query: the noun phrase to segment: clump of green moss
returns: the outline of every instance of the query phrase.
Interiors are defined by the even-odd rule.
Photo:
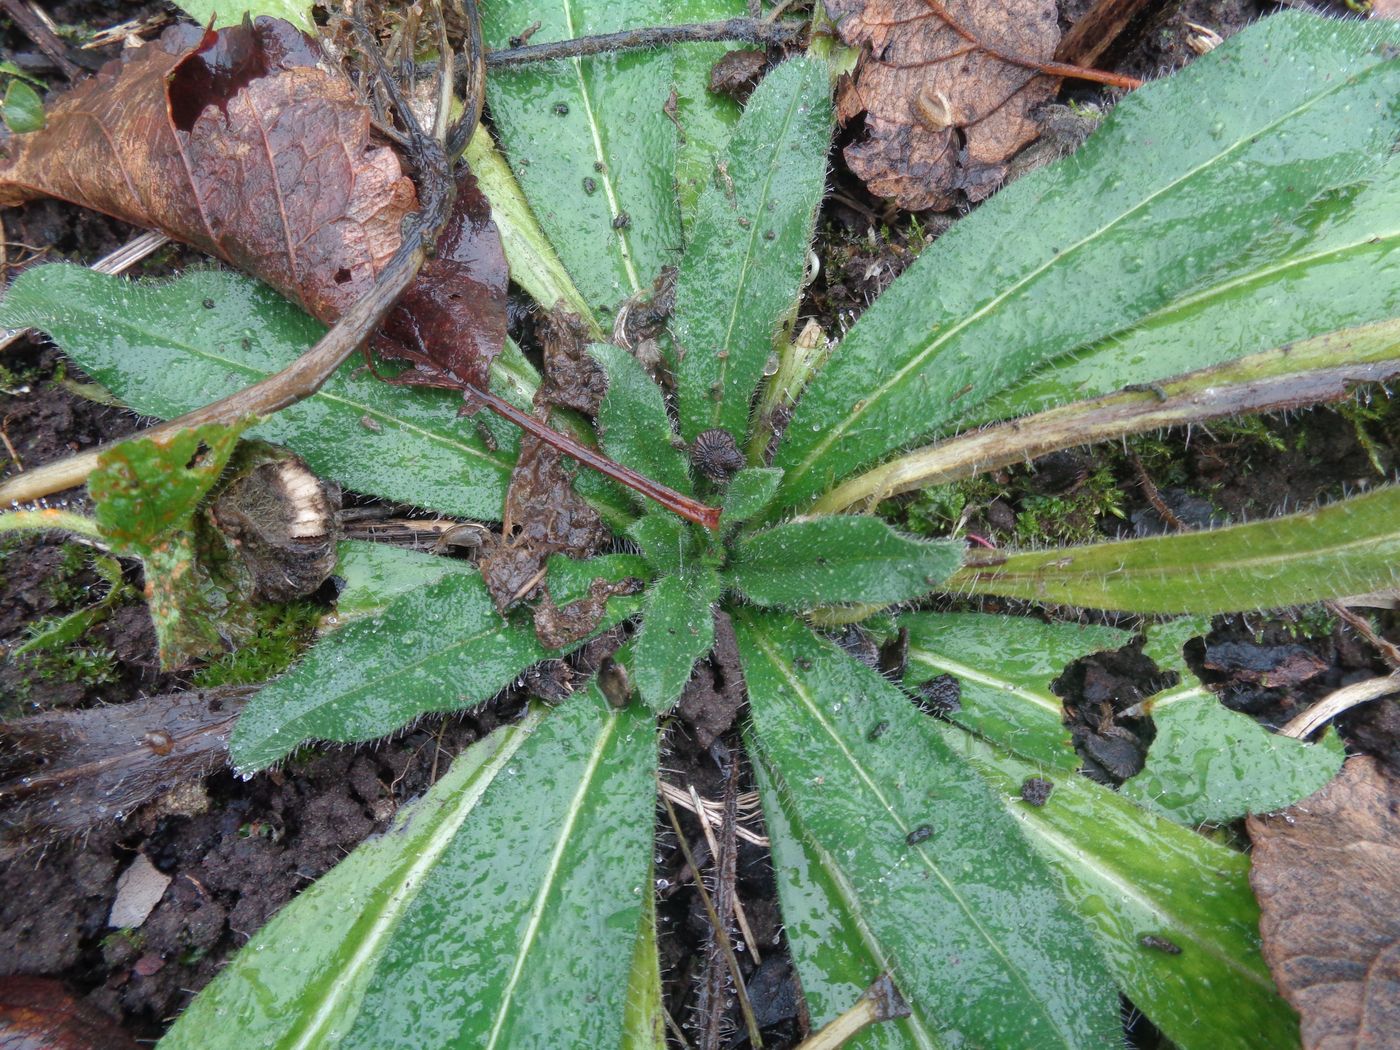
[[[252,633],[248,642],[216,660],[194,675],[193,684],[200,689],[218,686],[257,684],[268,680],[284,672],[313,640],[314,630],[323,610],[308,601],[261,605],[254,611]]]

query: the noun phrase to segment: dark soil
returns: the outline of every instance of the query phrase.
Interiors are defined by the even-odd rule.
[[[515,715],[519,703],[506,698],[473,713],[423,723],[395,740],[361,747],[302,753],[280,770],[243,781],[222,773],[154,802],[117,826],[101,826],[79,841],[38,842],[0,868],[0,973],[52,976],[115,1017],[135,1037],[153,1039],[272,914],[426,789],[461,749]],[[1400,434],[1395,411],[1365,426],[1331,410],[1319,410],[1265,426],[1168,435],[1138,457],[1169,509],[1190,524],[1258,517],[1335,497],[1393,472]],[[1289,619],[1221,618],[1193,655],[1199,670],[1225,703],[1275,727],[1336,686],[1385,670],[1374,650],[1324,613],[1309,609]],[[837,150],[832,195],[819,221],[820,274],[802,307],[835,337],[957,216],[897,214],[870,197],[840,163]],[[185,678],[160,673],[145,608],[133,598],[120,603],[81,640],[94,659],[66,670],[13,660],[0,667],[0,718],[32,710],[112,704],[189,685]],[[41,464],[128,433],[141,423],[127,412],[84,399],[60,381],[77,377],[41,339],[25,339],[0,357],[0,426],[12,450],[5,473]],[[974,509],[967,528],[995,541],[1009,541],[1037,499],[1073,496],[1100,470],[1110,477],[1122,515],[1088,514],[1083,527],[1096,535],[1145,534],[1166,530],[1135,466],[1112,448],[1061,454],[994,478],[998,491]],[[754,936],[740,962],[768,1047],[790,1046],[806,1033],[806,1020],[783,938],[768,852],[739,841],[735,885]],[[1139,766],[1151,726],[1112,740],[1098,732],[1106,714],[1124,709],[1163,685],[1163,674],[1132,646],[1077,663],[1058,682],[1083,750],[1104,778],[1122,780]],[[736,670],[722,651],[699,669],[665,745],[666,778],[712,799],[725,798],[727,765],[742,753],[735,722],[742,697]],[[58,539],[9,542],[0,571],[0,646],[11,648],[37,619],[72,612],[88,602],[99,576]],[[694,1017],[710,931],[692,876],[663,812],[655,867],[666,1006],[682,1025]],[[1248,0],[1188,0],[1155,5],[1100,65],[1141,76],[1157,75],[1189,60],[1182,26],[1195,21],[1228,36],[1269,7]],[[37,202],[3,214],[9,264],[35,257],[92,261],[132,236],[123,225],[54,202]],[[141,928],[121,934],[106,926],[117,878],[140,853],[174,880]],[[1400,703],[1368,704],[1337,722],[1350,748],[1375,754],[1400,774]],[[46,6],[59,24],[99,26],[159,10],[159,5],[122,4],[117,12],[98,0],[66,0]],[[7,29],[4,56],[59,82],[29,42]],[[134,272],[164,274],[196,260],[170,249]],[[696,822],[682,812],[681,827],[702,867],[711,853]],[[1157,1045],[1140,1018],[1128,1027],[1135,1045]],[[1398,637],[1395,613],[1385,612],[1378,624],[1387,637]],[[1063,0],[1069,22],[1089,6],[1089,0]],[[729,1008],[735,1047],[746,1045],[737,1012]],[[750,772],[742,766],[737,792],[753,792]],[[1368,433],[1380,463],[1373,463],[1358,433]]]

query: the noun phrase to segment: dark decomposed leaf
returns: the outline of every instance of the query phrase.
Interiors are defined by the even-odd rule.
[[[1320,791],[1282,813],[1248,818],[1247,828],[1254,847],[1250,880],[1261,906],[1262,950],[1282,993],[1301,1015],[1304,1048],[1392,1048],[1400,1029],[1400,803],[1400,785],[1369,755],[1349,759],[1338,777]]]
[[[589,334],[587,328],[576,315],[562,311],[554,311],[544,316],[538,329],[543,349],[544,367],[543,380],[535,401],[572,409],[596,416],[607,390],[608,382],[605,371],[587,352]]]
[[[183,782],[195,779],[225,765],[227,737],[253,687],[230,687],[196,692],[169,693],[114,706],[36,715],[0,725],[0,851],[60,834],[77,834],[102,823],[120,819],[139,806]]]
[[[608,599],[615,596],[638,594],[642,588],[642,581],[633,577],[619,581],[592,580],[587,597],[561,607],[556,605],[546,592],[534,609],[534,620],[537,635],[542,645],[550,649],[564,649],[583,639],[596,628],[604,616]],[[535,693],[545,699],[554,699],[542,693]]]
[[[969,43],[922,0],[831,0],[826,7],[846,44],[869,47],[853,80],[842,91],[838,106],[843,121],[865,112],[866,138],[845,148],[846,161],[872,192],[910,210],[947,210],[957,203],[959,190],[974,202],[987,197],[1001,184],[1009,157],[1039,133],[1031,109],[1055,96],[1059,81],[1005,61]],[[993,5],[974,0],[946,0],[946,10],[974,35],[1005,52],[1049,62],[1059,39],[1055,0],[1011,0]]]

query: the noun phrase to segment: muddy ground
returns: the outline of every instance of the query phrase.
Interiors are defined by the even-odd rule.
[[[243,782],[224,772],[79,839],[35,842],[0,866],[0,973],[53,977],[140,1039],[153,1039],[268,917],[426,789],[456,753],[518,711],[518,701],[509,697],[477,712],[424,722],[396,740],[302,754],[282,769]],[[966,529],[1000,544],[1034,537],[1049,542],[1156,533],[1167,528],[1141,482],[1145,471],[1172,512],[1191,526],[1293,510],[1393,476],[1400,435],[1400,416],[1380,392],[1366,412],[1322,409],[1264,423],[1161,436],[1129,457],[1113,447],[1068,452],[999,476],[970,497]],[[1338,685],[1385,670],[1373,648],[1321,609],[1305,609],[1280,619],[1224,618],[1192,654],[1224,703],[1275,726]],[[870,197],[842,165],[833,153],[833,191],[818,226],[821,273],[801,311],[838,333],[956,216],[895,214]],[[84,635],[73,658],[7,661],[0,669],[0,716],[111,704],[192,686],[191,679],[159,672],[145,609],[132,596]],[[0,356],[0,413],[9,473],[127,434],[139,423],[127,411],[82,397],[81,378],[41,339],[25,339]],[[106,587],[80,551],[53,538],[6,544],[0,566],[0,646],[13,647],[36,620],[77,610]],[[792,1045],[805,1032],[766,853],[745,843],[740,849],[737,885],[763,961],[744,956],[748,987],[770,1048]],[[697,977],[703,967],[706,921],[685,862],[669,832],[660,835],[656,873],[667,1008],[682,1024],[693,1015]],[[90,262],[132,236],[123,225],[54,202],[38,202],[3,214],[8,268],[39,258]],[[1099,64],[1134,75],[1155,76],[1190,59],[1182,25],[1190,20],[1228,35],[1268,7],[1245,0],[1166,2]],[[699,686],[667,740],[666,777],[716,799],[724,793],[718,758],[738,751],[733,695]],[[1071,711],[1121,710],[1160,684],[1160,674],[1135,648],[1082,660],[1057,683]],[[107,926],[117,877],[141,853],[174,880],[138,930],[120,934]],[[1365,706],[1338,723],[1350,750],[1374,753],[1400,774],[1400,707],[1393,700]],[[47,7],[59,24],[98,26],[160,10],[158,5],[108,5],[78,0]],[[163,275],[197,260],[173,248],[136,268],[138,274]],[[36,64],[34,46],[7,29],[4,56]],[[1125,1005],[1133,1045],[1156,1046],[1153,1031]],[[1261,687],[1259,669],[1306,667],[1282,686]],[[905,524],[918,524],[919,507],[889,508]],[[1378,617],[1383,634],[1400,638],[1395,614]],[[1065,0],[1062,11],[1072,21],[1089,0]],[[703,840],[690,823],[686,829],[705,863]]]

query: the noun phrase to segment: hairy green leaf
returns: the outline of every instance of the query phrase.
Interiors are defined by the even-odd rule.
[[[658,572],[673,573],[698,554],[693,531],[685,522],[674,515],[664,512],[654,512],[640,518],[628,527],[625,534],[641,547],[648,563]]]
[[[1214,530],[1061,549],[1004,554],[974,555],[948,582],[948,589],[1085,607],[1152,613],[1209,613],[1278,607],[1392,587],[1400,574],[1400,487],[1390,486],[1308,512]]]
[[[134,282],[70,265],[56,264],[29,269],[13,284],[0,307],[0,325],[43,329],[86,372],[140,414],[170,419],[226,396],[289,365],[321,336],[325,328],[262,284],[232,272],[195,271],[165,283]],[[470,422],[455,417],[461,398],[449,392],[393,387],[360,372],[360,361],[349,361],[315,395],[264,420],[249,435],[292,447],[316,473],[364,493],[484,520],[499,519],[518,441],[513,427],[495,427],[497,451],[490,450],[474,427],[492,426],[483,413]]]
[[[828,66],[822,61],[796,58],[767,74],[747,103],[723,161],[701,195],[691,241],[678,269],[673,334],[676,342],[678,399],[682,437],[689,441],[704,430],[721,426],[741,443],[747,433],[751,398],[774,349],[774,337],[793,309],[801,285],[816,210],[824,190],[827,152],[832,118]]]
[[[823,849],[811,861],[823,864],[866,934],[891,967],[919,1025],[935,1031],[946,1044],[1030,1047],[1109,1045],[1117,1039],[1117,1005],[1108,976],[1086,932],[1061,901],[1049,873],[981,780],[943,742],[934,721],[918,711],[896,687],[792,620],[767,614],[745,613],[735,619],[750,701],[755,745],[804,825],[809,838]]]
[[[1246,254],[1199,288],[1135,324],[1029,378],[976,412],[973,421],[1007,418],[1081,398],[1094,397],[1129,385],[1153,382],[1330,331],[1400,316],[1400,280],[1396,279],[1394,258],[1400,245],[1400,156],[1392,156],[1371,181],[1324,195],[1279,234],[1284,245]]]
[[[548,563],[547,587],[553,601],[558,605],[563,606],[587,597],[593,581],[601,579],[610,582],[618,582],[630,578],[650,580],[653,575],[652,569],[644,558],[630,554],[611,554],[583,560],[570,558],[561,554],[550,555]]]
[[[419,1046],[468,1046],[491,1050],[525,1046],[601,1047],[618,1045],[629,973],[650,869],[657,753],[655,723],[641,711],[613,711],[595,687],[573,699],[540,727],[499,779],[403,915],[397,937],[368,983],[361,1008],[342,1046],[376,1048],[407,1042]],[[577,966],[578,949],[588,946],[590,965]]]
[[[3,101],[0,105],[0,112],[8,129],[15,133],[26,133],[41,130],[46,124],[42,98],[37,91],[22,80],[14,79],[7,86]]]
[[[722,521],[725,525],[738,524],[748,520],[762,511],[775,495],[784,473],[777,468],[749,468],[738,472],[730,482],[724,494]]]
[[[1001,615],[917,613],[901,617],[898,624],[909,629],[909,660],[904,682],[916,691],[921,684],[940,675],[952,675],[960,685],[961,710],[947,715],[951,721],[1050,769],[1072,772],[1080,764],[1065,727],[1062,703],[1049,687],[1070,663],[1092,652],[1122,647],[1132,636],[1114,628],[1040,622],[1029,618]]]
[[[250,699],[229,743],[233,764],[245,773],[267,767],[307,740],[360,741],[390,734],[425,713],[467,707],[490,698],[532,664],[562,654],[543,649],[530,626],[509,623],[497,613],[479,573],[453,573],[424,588],[402,594],[375,616],[353,622],[321,640],[295,668]],[[601,630],[635,612],[635,599],[611,598]]]
[[[608,389],[598,413],[598,429],[603,449],[616,461],[632,468],[642,475],[687,495],[692,491],[688,463],[682,451],[671,444],[674,438],[661,390],[650,378],[635,357],[622,348],[609,344],[594,344],[588,351],[608,374]]]
[[[264,15],[284,19],[310,35],[317,33],[317,28],[311,16],[312,3],[307,0],[236,0],[232,4],[225,0],[177,0],[176,5],[200,25],[208,26],[212,22],[214,29],[239,24],[247,14],[254,18]]]
[[[656,763],[655,729],[647,717],[610,710],[595,689],[552,711],[539,707],[461,754],[425,798],[399,817],[390,833],[369,840],[276,916],[198,998],[162,1042],[165,1047],[459,1045],[504,1047],[529,1044],[586,1047],[616,1044],[646,884]],[[601,954],[585,969],[570,964],[579,943]],[[568,1003],[567,1023],[556,1010]],[[573,906],[583,896],[591,907]]]
[[[882,946],[864,926],[861,903],[853,899],[837,861],[810,836],[797,814],[786,789],[779,790],[777,774],[770,769],[762,750],[746,738],[770,841],[785,934],[796,967],[813,1029],[823,1026],[854,1004],[867,987],[892,965]],[[843,1046],[843,1050],[910,1050],[941,1045],[921,1009],[906,1017],[871,1027]]]
[[[439,556],[382,543],[350,540],[338,543],[335,575],[345,581],[336,599],[336,619],[342,623],[378,612],[400,595],[425,587],[450,574],[475,572],[470,561]]]
[[[1153,82],[1126,98],[1080,152],[1016,181],[946,233],[867,310],[802,397],[774,462],[787,470],[780,499],[782,506],[802,505],[840,478],[960,415],[989,395],[1077,347],[1107,337],[1172,302],[1295,215],[1326,190],[1352,183],[1390,151],[1400,99],[1400,66],[1388,54],[1400,39],[1400,26],[1390,23],[1345,24],[1299,14],[1285,14],[1256,24],[1173,76]]]
[[[516,70],[493,71],[487,82],[487,97],[505,153],[538,219],[588,303],[607,328],[614,308],[624,298],[650,289],[663,267],[673,263],[682,238],[674,182],[677,129],[664,111],[671,89],[672,65],[668,50],[610,53]],[[667,23],[665,0],[585,0],[559,4],[545,0],[481,6],[484,39],[489,49],[507,48],[509,39],[539,21],[529,41],[536,44]]]
[[[624,1009],[620,1050],[667,1050],[665,1012],[663,1004],[656,922],[655,893],[650,888],[650,877],[642,897],[642,918],[633,954]]]
[[[718,574],[705,563],[696,562],[681,567],[679,571],[656,582],[646,595],[641,628],[636,640],[633,679],[643,702],[657,714],[664,713],[676,702],[690,677],[694,663],[710,652],[714,642],[714,603],[719,599],[722,589]]]
[[[742,111],[733,98],[708,91],[711,68],[735,45],[725,42],[673,45],[673,82],[676,95],[676,120],[680,128],[676,156],[676,187],[685,236],[688,242],[696,219],[698,200],[713,176],[715,159],[726,146]],[[749,12],[743,0],[670,0],[669,21],[674,24],[695,23],[743,17]]]
[[[963,542],[955,540],[923,540],[901,535],[880,519],[861,516],[829,516],[780,524],[740,540],[732,569],[732,584],[750,600],[760,605],[804,609],[835,603],[888,603],[914,598],[933,590],[953,573],[962,561]]]
[[[1018,823],[1027,839],[1065,881],[1068,901],[1093,934],[1120,988],[1176,1046],[1186,1050],[1295,1046],[1298,1042],[1297,1017],[1277,993],[1259,949],[1258,908],[1248,883],[1248,857],[1140,809],[1111,790],[1074,773],[1056,777],[1049,800],[1039,808],[1020,800],[1021,785],[1041,768],[949,727],[940,731],[947,745],[975,765]]]
[[[1122,794],[1148,809],[1192,827],[1204,823],[1224,823],[1251,813],[1263,813],[1283,808],[1319,790],[1339,772],[1345,757],[1343,745],[1333,732],[1314,745],[1273,733],[1243,713],[1227,709],[1205,688],[1187,688],[1162,697],[1149,705],[1156,731],[1144,769],[1121,786]]]

